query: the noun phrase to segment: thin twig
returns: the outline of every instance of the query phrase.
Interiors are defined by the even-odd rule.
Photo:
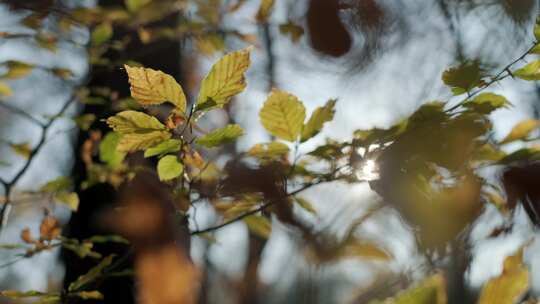
[[[195,235],[214,231],[220,229],[233,223],[241,220],[249,216],[257,213],[263,211],[276,203],[276,201],[271,201],[266,203],[255,209],[251,210],[236,217],[228,221],[222,223],[218,225],[210,227],[205,229],[192,231],[190,234]],[[304,185],[304,186],[298,189],[286,194],[285,197],[293,196],[314,186],[322,183],[328,181],[328,179],[320,179],[318,181]]]
[[[62,106],[60,110],[46,123],[42,126],[41,135],[38,143],[33,149],[30,153],[25,163],[22,168],[18,171],[11,181],[7,182],[3,181],[3,183],[5,190],[5,201],[0,211],[0,233],[7,223],[8,216],[11,203],[10,199],[11,193],[13,188],[23,175],[25,174],[42,147],[46,142],[47,132],[56,120],[63,115],[75,99],[73,94]]]
[[[489,87],[493,84],[502,80],[508,77],[514,77],[510,69],[513,65],[524,59],[529,53],[538,43],[534,43],[528,50],[519,57],[508,64],[503,68],[488,82],[484,86],[473,92],[468,93],[467,98],[461,101],[457,104],[446,110],[446,112],[451,112],[456,109],[462,106],[467,100],[483,91]]]
[[[0,107],[4,108],[10,111],[15,114],[19,115],[29,120],[43,128],[45,125],[45,123],[34,117],[28,113],[26,112],[3,101],[0,101]]]

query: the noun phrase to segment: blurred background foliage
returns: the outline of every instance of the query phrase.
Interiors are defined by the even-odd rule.
[[[403,303],[537,303],[534,262],[536,230],[540,224],[538,83],[540,79],[538,2],[534,0],[432,0],[428,1],[334,0],[218,0],[32,1],[1,0],[0,38],[3,55],[0,70],[1,199],[2,301],[47,303]],[[506,244],[505,254],[486,262],[478,248],[490,241]],[[473,262],[486,265],[480,282],[473,280]],[[512,123],[502,131],[497,126]]]

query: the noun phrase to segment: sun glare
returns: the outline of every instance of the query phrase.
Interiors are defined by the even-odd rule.
[[[364,161],[363,160],[362,164],[357,170],[356,174],[358,179],[361,180],[369,181],[377,179],[379,177],[377,165],[375,161],[371,159],[368,159]]]

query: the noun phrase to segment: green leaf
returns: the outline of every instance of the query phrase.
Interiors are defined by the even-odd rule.
[[[200,145],[210,148],[216,147],[233,141],[244,134],[244,130],[237,124],[231,124],[221,128],[213,131],[201,137],[197,138],[195,142]]]
[[[106,42],[112,38],[113,34],[113,29],[111,23],[107,22],[104,22],[94,28],[91,35],[91,41],[92,45],[97,46],[104,44]]]
[[[247,151],[248,155],[255,157],[264,158],[268,158],[284,156],[289,153],[289,148],[286,144],[279,142],[271,142],[269,143],[260,143],[255,145]]]
[[[1,82],[0,80],[0,96],[10,97],[13,93],[12,89],[4,82]]]
[[[536,80],[540,80],[540,60],[536,60],[513,72],[512,73],[513,76],[526,80],[532,81]]]
[[[249,230],[256,235],[264,239],[266,239],[270,236],[272,228],[272,225],[269,219],[265,217],[253,215],[246,217],[243,220],[246,224]]]
[[[484,114],[488,114],[500,108],[507,107],[512,104],[503,96],[497,94],[491,93],[481,93],[472,100],[465,103],[464,107],[468,108],[476,112]]]
[[[197,112],[202,111],[200,112],[206,111],[215,107],[219,105],[212,99],[210,97],[207,101],[196,105],[194,109],[194,112]]]
[[[113,254],[104,258],[99,264],[92,268],[85,274],[80,276],[73,282],[69,285],[68,290],[70,292],[79,290],[79,289],[92,282],[101,276],[103,272],[103,270],[111,264],[115,255]]]
[[[456,95],[458,95],[469,91],[475,87],[481,84],[481,80],[484,75],[480,65],[479,61],[475,60],[476,61],[471,61],[465,62],[460,65],[456,67],[451,68],[443,72],[442,79],[444,83],[452,88],[452,92]]]
[[[143,106],[154,105],[158,105],[168,101],[176,107],[178,113],[184,114],[186,110],[186,98],[182,88],[173,77],[161,71],[157,71],[149,68],[135,67],[131,67],[125,64],[125,68],[129,78],[131,96]]]
[[[179,151],[181,147],[182,141],[177,139],[169,139],[167,140],[162,142],[157,145],[147,149],[144,154],[145,159],[146,158],[158,155],[160,156],[166,154],[173,153]]]
[[[446,304],[447,302],[446,285],[445,280],[442,274],[438,273],[424,280],[415,286],[402,292],[393,298],[387,299],[384,302],[380,301],[370,302],[370,304]]]
[[[128,240],[118,235],[95,235],[85,240],[86,241],[94,243],[108,243],[108,242],[125,244],[129,244]]]
[[[32,152],[32,149],[29,143],[28,142],[25,142],[21,143],[17,143],[19,144],[13,143],[11,143],[10,146],[16,154],[26,159],[28,159],[30,156]]]
[[[93,114],[85,114],[83,115],[82,115],[73,119],[74,121],[81,130],[86,131],[88,130],[95,120],[96,118],[97,117]]]
[[[218,62],[213,65],[210,71],[202,82],[196,105],[199,105],[204,103],[211,99],[220,107],[224,105],[233,96],[243,91],[246,86],[245,77],[244,75],[250,64],[250,53],[252,46],[238,51],[230,53],[221,58]]]
[[[136,12],[138,11],[143,7],[151,2],[153,0],[125,0],[125,5],[130,12]]]
[[[531,132],[540,126],[540,121],[533,119],[529,119],[522,121],[515,125],[510,132],[500,143],[503,144],[511,142],[518,140],[522,140],[526,139]]]
[[[70,293],[69,296],[76,297],[80,298],[84,300],[103,300],[104,298],[103,294],[100,292],[96,290],[92,291],[82,291],[74,293]]]
[[[6,74],[2,75],[2,78],[11,79],[16,79],[24,77],[31,73],[34,67],[34,65],[33,65],[18,61],[8,61],[7,64],[8,70]]]
[[[40,187],[40,191],[43,192],[52,193],[56,192],[69,190],[73,187],[73,183],[70,177],[64,176],[62,176],[48,182],[42,186]]]
[[[100,161],[104,162],[111,168],[117,168],[123,161],[125,157],[126,153],[118,151],[117,147],[119,142],[120,142],[121,136],[118,132],[108,132],[105,136],[99,145],[99,155]]]
[[[131,152],[139,150],[144,150],[170,138],[171,134],[165,129],[165,126],[154,117],[141,112],[133,111],[130,110],[121,112],[107,119],[107,124],[115,131],[121,134],[121,138],[116,149],[123,152]]]
[[[305,108],[298,98],[291,94],[278,90],[273,90],[269,97],[267,99],[259,113],[259,117],[262,124],[269,133],[281,139],[293,142],[297,139],[301,132],[306,114],[305,113]]]
[[[325,123],[331,121],[334,117],[335,112],[334,107],[336,102],[335,98],[327,102],[324,107],[318,107],[312,114],[310,118],[303,128],[301,138],[301,142],[304,142],[318,134],[321,130],[324,124]]]
[[[171,180],[180,176],[183,172],[183,165],[178,160],[176,156],[172,155],[167,155],[160,159],[158,163],[157,168],[158,173],[160,181],[166,181]]]
[[[98,259],[102,258],[101,254],[98,253],[94,251],[92,251],[93,245],[93,243],[84,241],[82,242],[77,242],[79,241],[74,239],[70,239],[62,242],[62,247],[73,252],[80,258],[90,257]]]
[[[65,204],[65,205],[73,211],[77,211],[78,210],[79,202],[79,197],[77,193],[73,192],[60,192],[55,195],[55,199],[61,203]]]
[[[303,209],[311,213],[316,215],[317,213],[316,209],[314,208],[310,202],[303,198],[296,196],[294,198],[298,206],[299,206]]]
[[[509,304],[518,303],[529,289],[529,273],[526,267],[523,263],[522,257],[523,253],[523,247],[516,254],[508,257],[504,260],[502,273],[497,277],[487,282],[484,286],[481,292],[478,304],[490,304],[494,303],[503,304]]]
[[[540,43],[537,43],[529,52],[529,54],[540,54]]]
[[[275,2],[274,0],[261,0],[261,2],[256,16],[256,20],[261,23],[267,22],[268,19],[270,15]]]

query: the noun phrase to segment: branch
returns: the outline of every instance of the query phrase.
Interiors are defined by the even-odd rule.
[[[251,210],[236,217],[230,220],[215,226],[210,227],[205,229],[192,231],[190,234],[192,235],[196,235],[213,231],[218,230],[233,223],[237,222],[249,216],[257,213],[263,211],[276,203],[278,201],[271,201],[266,203],[255,209]],[[328,179],[322,179],[315,182],[307,184],[298,189],[286,194],[285,197],[293,196],[314,186],[320,184],[324,182],[329,181]]]
[[[13,106],[3,101],[0,101],[0,107],[2,107],[8,110],[29,120],[43,128],[44,126],[45,128],[45,123],[44,123],[23,110]]]
[[[23,175],[25,174],[35,158],[39,151],[46,142],[47,134],[48,129],[52,126],[55,121],[65,113],[71,103],[75,100],[75,96],[73,94],[62,106],[60,110],[46,123],[42,127],[41,135],[38,143],[29,155],[25,163],[22,168],[18,171],[11,181],[7,182],[2,180],[5,190],[5,201],[0,211],[0,233],[7,223],[8,216],[11,203],[10,197],[13,188]]]
[[[534,43],[528,50],[519,57],[508,64],[503,68],[488,82],[481,88],[475,91],[468,94],[467,98],[466,98],[457,104],[445,111],[447,112],[451,112],[456,109],[460,107],[468,100],[472,97],[483,91],[489,87],[493,84],[506,78],[510,76],[513,77],[513,75],[510,69],[513,65],[524,59],[529,53],[538,43]]]

